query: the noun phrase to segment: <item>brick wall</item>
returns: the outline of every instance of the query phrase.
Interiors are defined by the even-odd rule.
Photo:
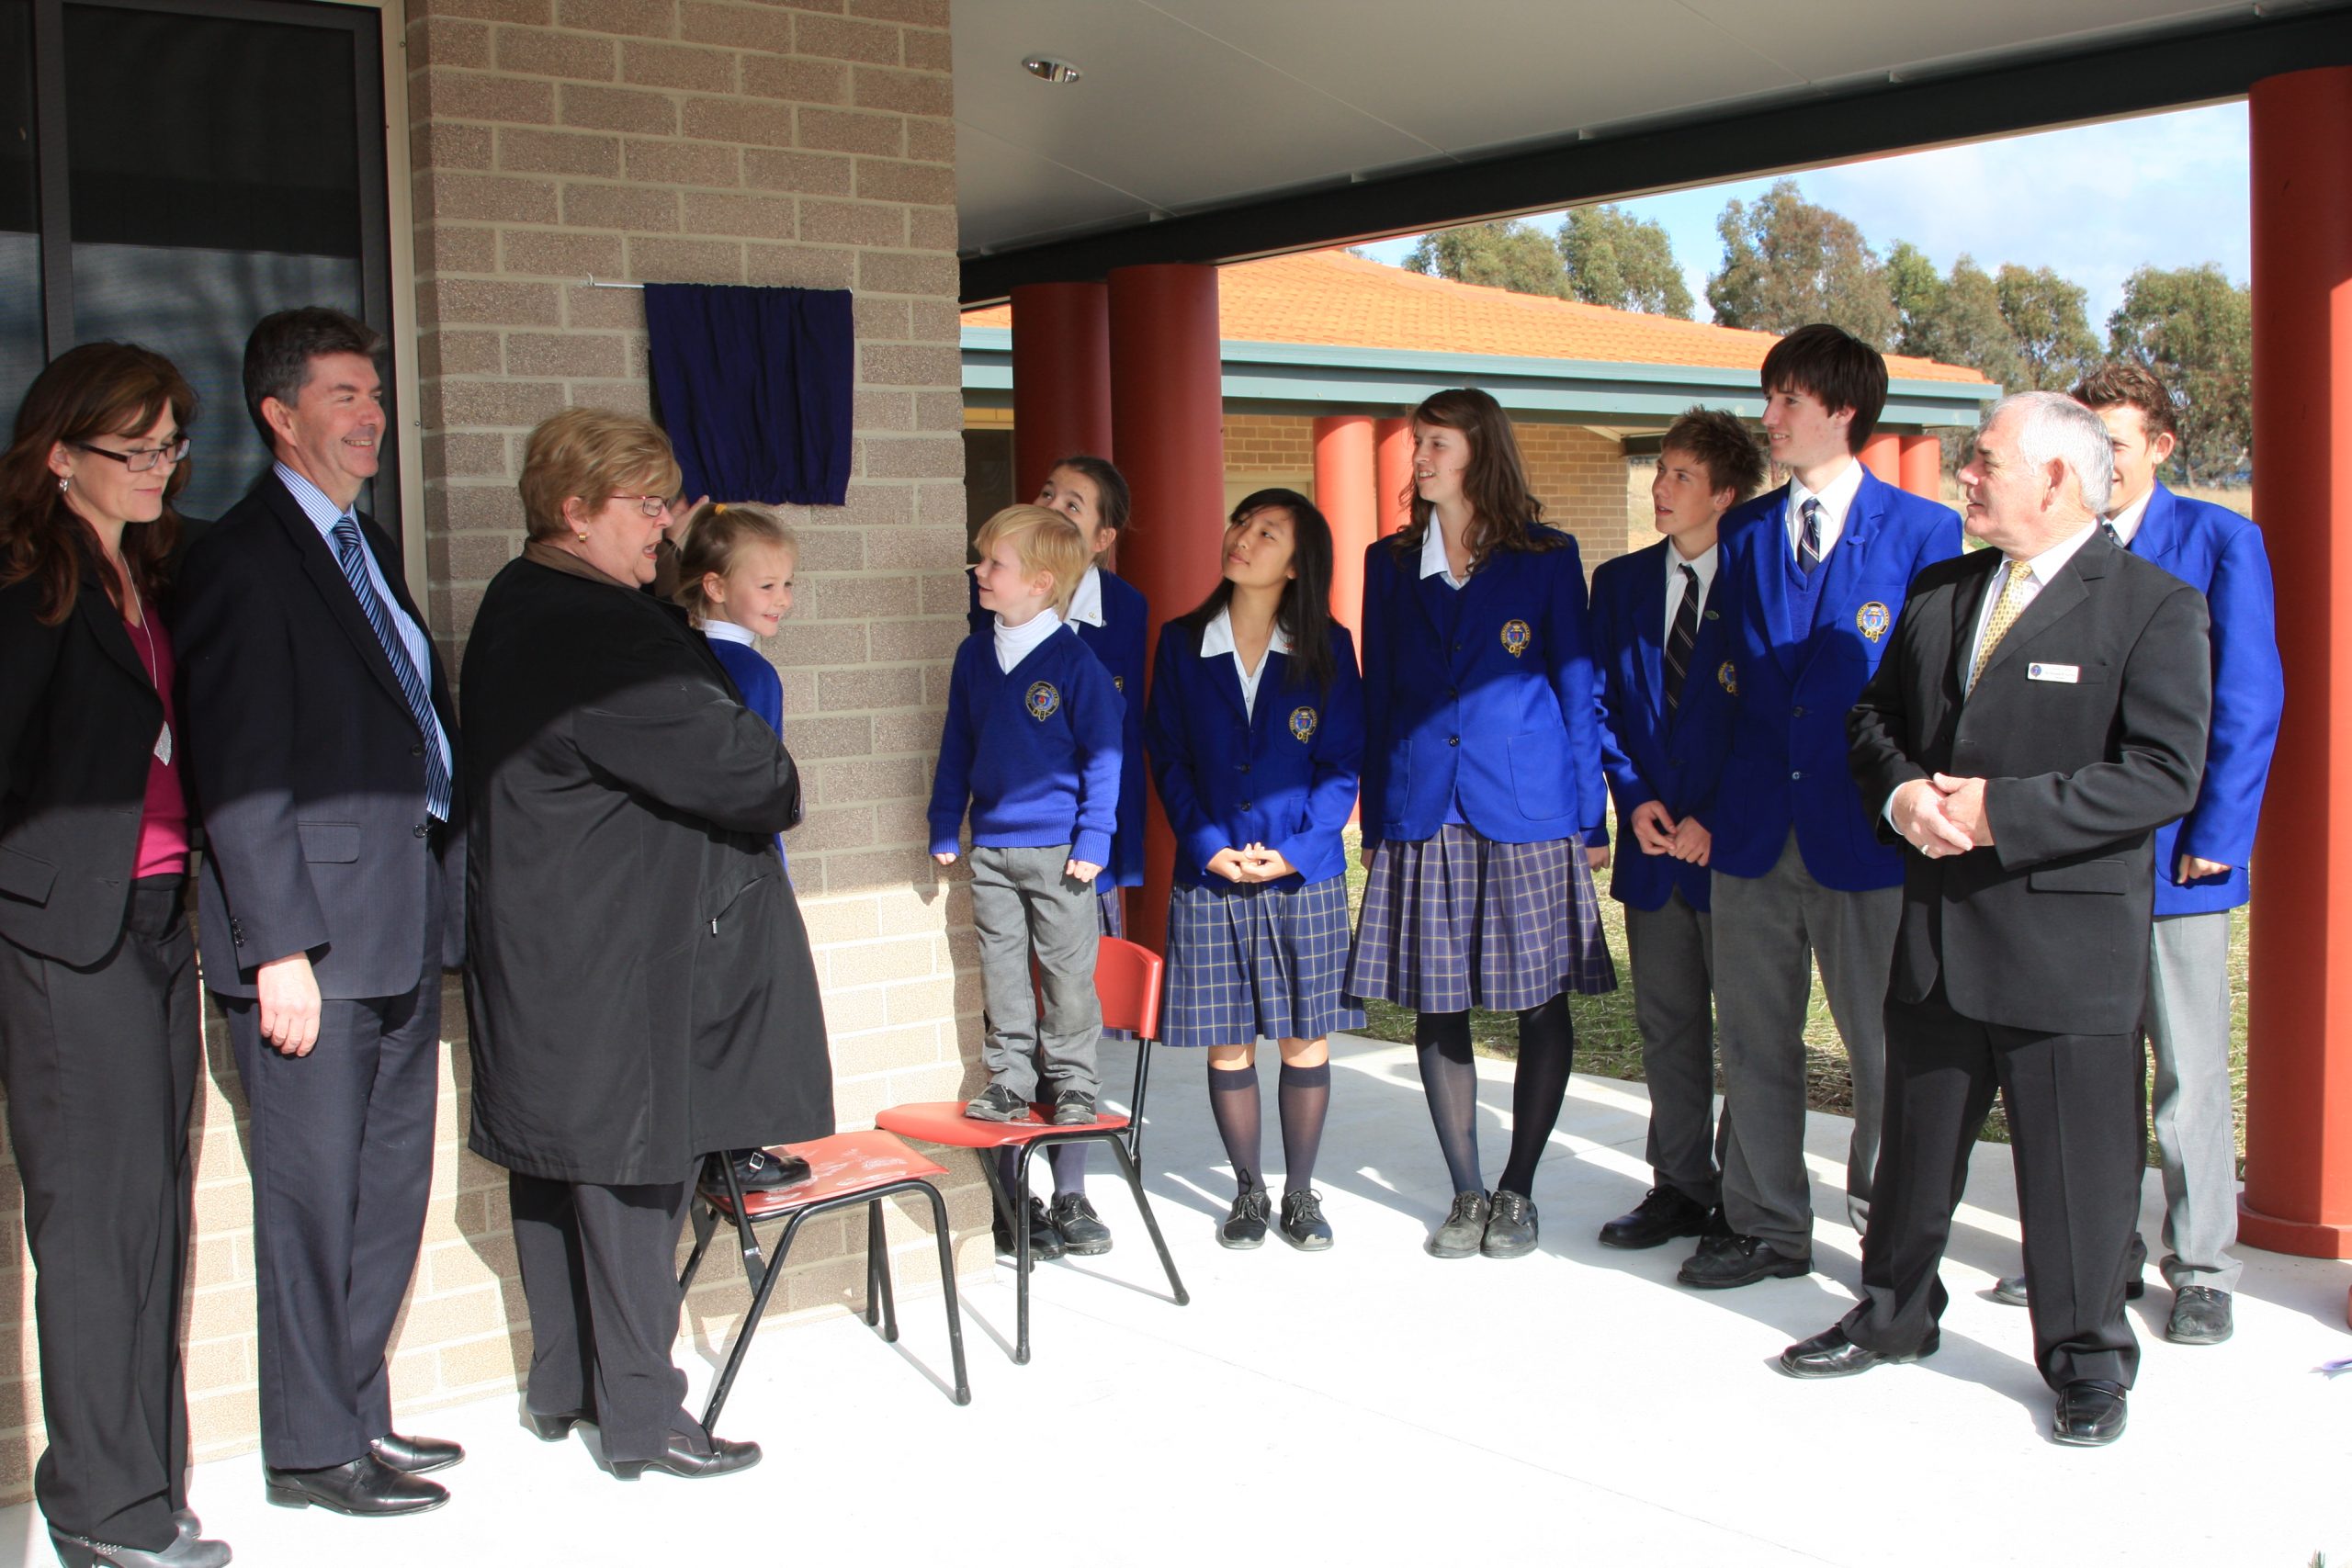
[[[1645,543],[1651,534],[1646,475],[1634,483],[1618,440],[1582,426],[1521,421],[1513,424],[1534,493],[1545,503],[1547,521],[1577,536],[1587,569]],[[1308,416],[1228,412],[1224,423],[1228,499],[1268,482],[1291,482],[1313,494],[1313,419]]]
[[[952,1095],[976,1085],[978,1004],[967,892],[933,874],[922,817],[948,668],[964,612],[961,417],[948,0],[406,0],[421,409],[431,626],[454,668],[484,586],[523,538],[514,480],[529,427],[567,404],[647,409],[642,294],[587,287],[587,276],[854,288],[858,341],[854,476],[845,507],[793,509],[803,543],[797,610],[768,650],[784,671],[787,734],[808,791],[808,821],[787,840],[823,982],[842,1125],[864,1125],[887,1103]],[[395,1343],[393,1389],[403,1411],[511,1389],[528,1338],[504,1214],[503,1174],[460,1151],[467,1114],[463,1012],[452,983],[445,1016],[449,1044],[425,1247]],[[236,1080],[217,1017],[207,1021],[187,1377],[199,1458],[252,1448],[256,1437],[251,1225]],[[16,1312],[1,1309],[0,1499],[22,1500],[43,1436],[13,1164],[0,1167],[0,1217]],[[838,1220],[804,1230],[775,1309],[834,1309],[861,1297],[864,1268]],[[747,1300],[738,1267],[710,1266],[687,1304],[685,1332],[701,1348],[717,1346]],[[984,1188],[965,1162],[949,1194],[960,1270],[989,1267]],[[926,1230],[894,1217],[893,1251],[905,1290],[937,1281]]]

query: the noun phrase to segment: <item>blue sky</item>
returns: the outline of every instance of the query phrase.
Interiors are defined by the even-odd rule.
[[[2102,335],[2130,273],[2142,265],[2172,267],[2217,262],[2233,281],[2245,282],[2249,269],[2246,110],[2233,103],[1841,165],[1795,175],[1807,198],[1850,217],[1882,255],[1898,240],[1910,239],[1944,269],[1963,251],[1990,271],[2006,263],[2051,267],[2087,288],[2091,324]],[[1705,277],[1720,264],[1721,244],[1713,225],[1727,201],[1754,199],[1773,182],[1758,178],[1632,200],[1629,209],[1666,226],[1703,320]],[[1366,247],[1381,260],[1400,263],[1413,245],[1409,237]],[[1557,212],[1532,220],[1548,231],[1558,227]]]

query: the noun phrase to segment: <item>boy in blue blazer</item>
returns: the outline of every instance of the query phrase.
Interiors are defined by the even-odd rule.
[[[1713,676],[1724,660],[1727,634],[1717,538],[1722,515],[1760,488],[1765,465],[1756,441],[1734,414],[1695,407],[1674,422],[1664,439],[1651,496],[1661,542],[1595,569],[1589,620],[1604,773],[1630,852],[1615,858],[1611,892],[1623,906],[1644,1066],[1652,1105],[1646,1151],[1655,1183],[1638,1206],[1600,1228],[1602,1244],[1636,1250],[1704,1233],[1719,1201],[1720,1175],[1714,1156],[1709,874],[1715,795],[1729,734],[1730,693]]]
[[[1880,353],[1832,325],[1815,323],[1789,334],[1768,354],[1761,376],[1770,452],[1792,479],[1724,517],[1720,576],[1736,611],[1715,681],[1735,698],[1710,859],[1719,1031],[1730,1132],[1724,1143],[1723,1203],[1728,1233],[1708,1235],[1678,1277],[1691,1287],[1719,1289],[1810,1271],[1812,1212],[1804,1150],[1806,1100],[1804,1025],[1815,959],[1852,1068],[1854,1115],[1848,1171],[1849,1215],[1864,1225],[1878,1139],[1883,1064],[1883,1009],[1900,911],[1901,856],[1879,840],[1848,766],[1847,715],[1877,666],[1916,572],[1961,551],[1960,518],[1950,508],[1884,485],[1857,461],[1884,403],[1888,377]]]
[[[2152,1116],[2166,1201],[2162,1272],[2176,1292],[2165,1336],[2177,1344],[2218,1344],[2233,1332],[2232,1298],[2243,1267],[2227,1250],[2236,1237],[2235,1145],[2230,1059],[2232,998],[2228,971],[2232,911],[2249,899],[2247,870],[2283,702],[2283,671],[2276,639],[2272,576],[2259,526],[2233,510],[2176,495],[2154,478],[2177,441],[2174,400],[2162,380],[2136,363],[2110,363],[2092,372],[2071,394],[2098,413],[2113,439],[2115,479],[2108,522],[2118,542],[2206,594],[2214,685],[2206,765],[2196,805],[2187,817],[2158,830],[2152,966],[2143,1029],[2156,1062]],[[1996,1287],[1998,1298],[2022,1303],[2027,1282],[2016,1276]]]
[[[1082,1125],[1094,1121],[1101,1011],[1093,980],[1099,938],[1093,881],[1108,860],[1122,766],[1122,704],[1108,674],[1060,617],[1089,559],[1080,529],[1068,518],[1035,506],[1014,506],[992,516],[974,541],[982,558],[974,570],[981,604],[996,615],[989,632],[967,638],[955,660],[929,815],[933,859],[944,867],[959,858],[959,829],[970,808],[973,914],[979,942],[986,1028],[983,1055],[991,1080],[967,1106],[967,1117],[1001,1122],[1025,1117],[1043,1089],[1054,1125]]]

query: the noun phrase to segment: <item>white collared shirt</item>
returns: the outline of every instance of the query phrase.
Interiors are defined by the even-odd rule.
[[[1719,545],[1711,546],[1698,557],[1686,560],[1669,540],[1666,552],[1667,600],[1662,640],[1670,639],[1684,592],[1685,581],[1682,569],[1687,565],[1697,579],[1702,611],[1710,596],[1720,554]]]
[[[2127,548],[2131,546],[2144,519],[2145,513],[2153,500],[2154,487],[2152,483],[2149,491],[2134,502],[2110,516],[2109,520],[2121,544]]]
[[[1978,650],[1994,613],[2014,576],[2022,571],[2028,577],[2018,612],[2019,615],[2098,530],[2095,520],[2034,558],[2021,561],[2010,558],[1987,587],[1968,647],[1968,677],[1965,690],[1973,690]]]
[[[1809,499],[1819,501],[1818,526],[1820,555],[1825,561],[1843,532],[1844,521],[1860,488],[1864,468],[1859,460],[1849,457],[1845,468],[1818,492],[1812,491],[1792,475],[1783,521],[1792,558],[1801,547],[1804,502]]]
[[[1255,671],[1246,667],[1236,642],[1228,605],[1203,630],[1200,654],[1204,659],[1222,655],[1230,656],[1242,692],[1246,714],[1254,720],[1254,701],[1268,659],[1262,655]],[[1278,652],[1287,655],[1293,650],[1290,641],[1278,618],[1272,626],[1266,656]]]
[[[1074,593],[1065,619],[1071,624],[1086,624],[1100,627],[1105,625],[1103,611],[1103,595],[1099,567],[1089,566]]]
[[[1449,587],[1459,590],[1464,586],[1466,579],[1455,577],[1451,570],[1441,524],[1433,512],[1430,518],[1421,554],[1419,577],[1442,576]]]
[[[1008,674],[1031,652],[1063,625],[1061,617],[1050,608],[1045,608],[1019,626],[1007,626],[1000,614],[995,620],[994,649],[1001,671]]]
[[[429,642],[423,629],[405,612],[391,590],[363,531],[361,554],[370,583],[415,671],[429,694],[432,670]],[[273,468],[325,544],[331,556],[341,567],[341,556],[334,537],[334,527],[344,515],[356,515],[342,510],[312,482],[280,461]],[[445,772],[453,764],[448,740],[435,712],[434,738],[441,754]]]
[[[730,621],[715,617],[705,617],[701,628],[708,639],[755,647],[757,639],[750,629]]]

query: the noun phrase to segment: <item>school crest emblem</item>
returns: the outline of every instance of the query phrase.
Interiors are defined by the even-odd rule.
[[[1736,666],[1733,661],[1726,660],[1721,664],[1717,672],[1718,682],[1727,694],[1737,695],[1738,684]]]
[[[1503,648],[1515,658],[1522,656],[1532,639],[1532,630],[1524,620],[1513,619],[1504,624],[1500,630],[1500,638]]]
[[[1307,706],[1301,706],[1295,709],[1288,717],[1288,728],[1295,738],[1303,743],[1311,741],[1317,727],[1318,716],[1316,710]]]
[[[1889,608],[1883,602],[1871,601],[1860,607],[1856,618],[1856,625],[1864,637],[1875,644],[1882,639],[1891,625],[1892,617]]]
[[[1046,720],[1058,711],[1061,700],[1057,688],[1048,682],[1040,681],[1034,683],[1028,690],[1025,696],[1025,707],[1032,716],[1040,722]]]

